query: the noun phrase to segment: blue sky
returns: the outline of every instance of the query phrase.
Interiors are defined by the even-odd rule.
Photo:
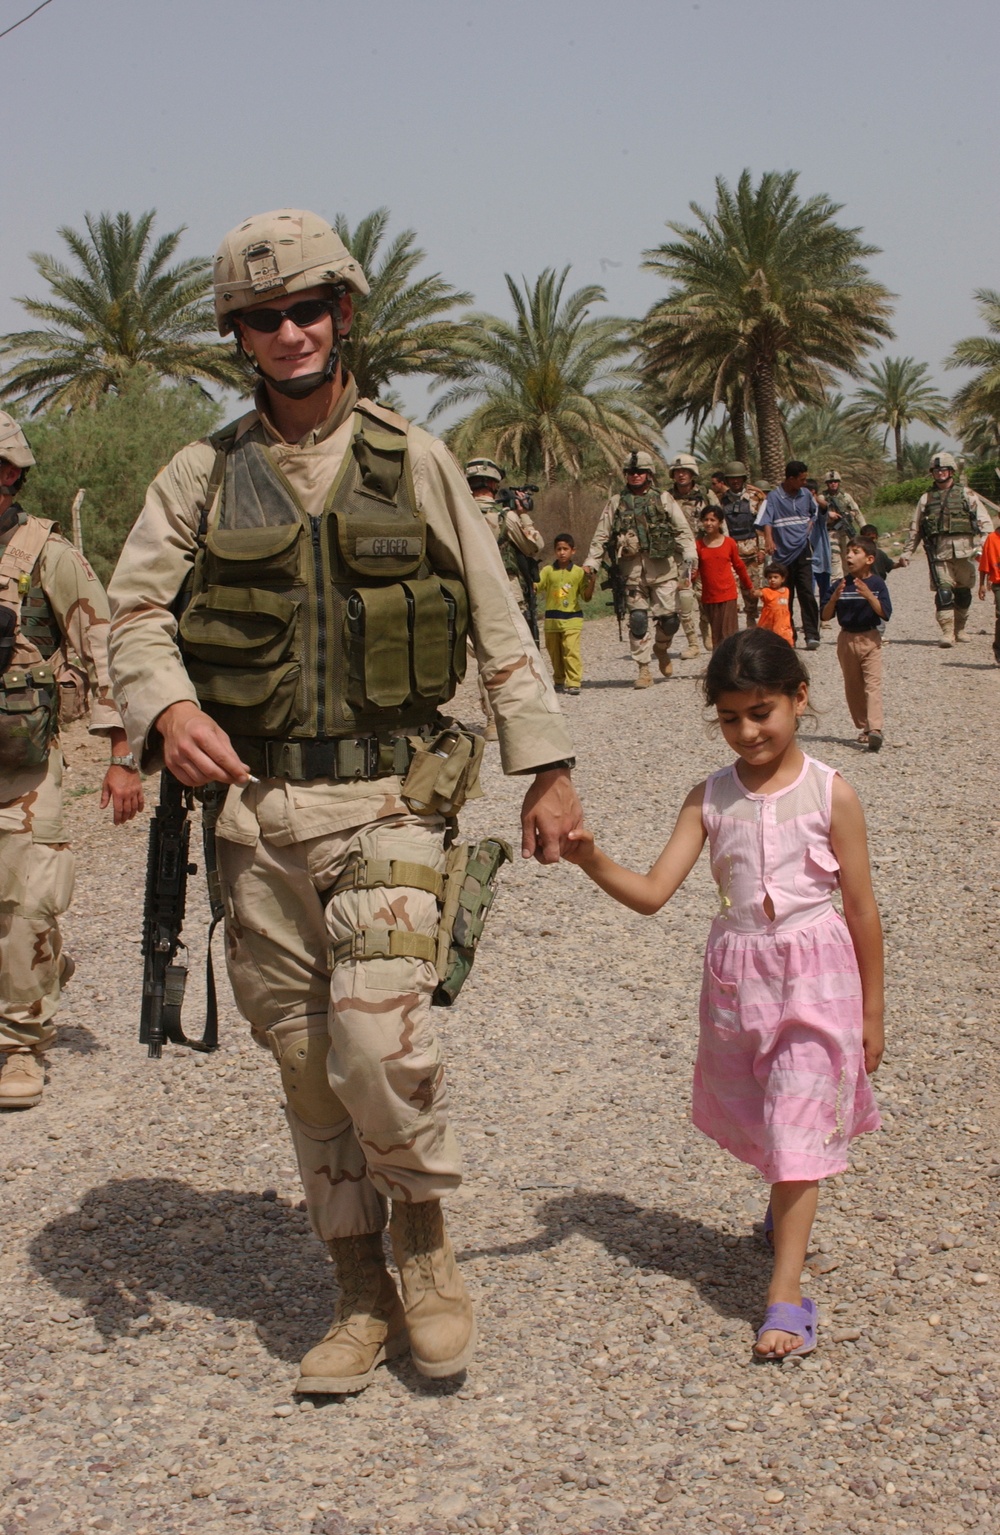
[[[613,6],[567,1],[383,0],[377,7],[302,0],[54,0],[0,43],[5,98],[4,237],[0,250],[0,331],[25,324],[13,295],[43,292],[27,252],[59,252],[58,226],[82,227],[85,212],[157,209],[160,230],[187,224],[183,254],[211,253],[226,230],[251,212],[291,204],[357,219],[379,204],[390,207],[394,229],[415,228],[433,269],[475,294],[477,306],[507,312],[503,272],[534,277],[544,266],[572,263],[571,286],[602,281],[613,313],[639,315],[665,290],[661,280],[639,270],[642,251],[666,238],[665,221],[687,219],[689,201],[711,204],[715,176],[794,167],[803,196],[826,192],[883,252],[872,263],[874,274],[899,295],[891,350],[926,360],[949,393],[958,380],[940,366],[956,338],[982,329],[972,296],[976,287],[1000,286],[1000,201],[997,197],[995,79],[1000,7],[974,0],[947,7],[921,0],[844,0],[837,5],[781,0],[620,0]],[[0,30],[31,8],[31,0],[0,0]],[[420,410],[424,392],[410,385],[405,397]]]

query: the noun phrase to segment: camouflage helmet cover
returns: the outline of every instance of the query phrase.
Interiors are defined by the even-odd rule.
[[[465,467],[465,475],[467,479],[479,479],[488,480],[499,484],[505,477],[505,471],[491,459],[483,457],[470,460]]]
[[[655,476],[656,468],[652,454],[644,450],[633,450],[626,458],[623,463],[623,471],[626,475],[630,474],[647,473]]]
[[[825,483],[829,483],[835,481],[840,482],[842,477],[839,471],[835,469],[830,469],[826,472],[825,479]]]
[[[724,478],[748,478],[749,472],[746,465],[741,461],[734,460],[728,462],[723,465],[722,473]]]
[[[930,463],[930,469],[948,469],[953,473],[957,472],[957,464],[956,460],[952,454],[947,452],[938,452],[932,456]]]
[[[8,413],[0,410],[0,459],[9,462],[22,469],[26,469],[35,465],[36,461],[18,422]]]
[[[697,478],[699,472],[697,459],[693,455],[686,453],[677,453],[669,465],[669,470],[671,474],[676,470],[686,470]]]
[[[215,256],[213,279],[216,321],[221,336],[232,331],[234,314],[274,296],[282,297],[319,285],[344,286],[363,298],[370,290],[364,273],[332,227],[320,217],[306,210],[282,209],[250,217],[226,235]]]

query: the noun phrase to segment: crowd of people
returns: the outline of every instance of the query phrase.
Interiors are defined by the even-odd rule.
[[[795,728],[809,705],[809,675],[795,640],[815,650],[822,622],[836,618],[848,706],[871,751],[883,741],[878,646],[891,610],[884,557],[834,471],[815,493],[799,460],[766,495],[737,461],[724,465],[703,494],[695,460],[679,454],[661,492],[650,453],[631,451],[581,566],[570,534],[557,536],[551,563],[533,568],[543,544],[524,497],[501,495],[503,469],[481,456],[461,470],[441,441],[359,393],[340,356],[366,276],[330,224],[306,210],[282,209],[246,220],[222,241],[214,266],[215,319],[259,378],[252,407],[228,427],[179,451],[151,485],[105,596],[83,556],[15,501],[34,459],[18,423],[0,417],[0,768],[0,1107],[37,1105],[62,987],[73,972],[57,923],[70,901],[73,865],[62,824],[60,726],[90,690],[92,730],[109,738],[111,756],[102,799],[120,823],[142,810],[142,774],[164,769],[186,789],[226,788],[215,831],[233,995],[256,1043],[275,1060],[311,1225],[331,1256],[339,1291],[331,1327],[301,1361],[296,1390],[317,1395],[363,1390],[383,1361],[408,1350],[417,1370],[436,1379],[460,1374],[474,1357],[476,1317],[449,1239],[442,1203],[462,1179],[432,1009],[446,977],[467,975],[493,894],[482,845],[459,842],[458,812],[479,787],[483,734],[444,715],[474,652],[489,724],[506,774],[524,776],[521,855],[550,864],[566,858],[626,905],[652,913],[675,892],[708,841],[720,904],[705,954],[694,1122],[771,1184],[765,1226],[775,1263],[755,1352],[768,1360],[815,1348],[817,1316],[799,1281],[821,1180],[845,1168],[850,1139],[879,1124],[868,1078],[882,1059],[882,949],[858,798],[834,771],[800,751]],[[736,759],[690,791],[667,847],[648,875],[631,874],[597,849],[572,782],[573,746],[558,696],[580,692],[583,609],[602,567],[622,609],[638,689],[672,672],[671,643],[682,629],[686,659],[710,651],[704,694]],[[939,454],[903,560],[924,542],[944,645],[963,640],[981,544],[980,597],[989,583],[1000,611],[1000,544],[977,497],[956,485],[954,460]],[[554,685],[528,629],[539,597]]]

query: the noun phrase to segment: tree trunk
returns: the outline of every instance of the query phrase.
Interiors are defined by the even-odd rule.
[[[741,395],[734,391],[729,406],[729,419],[734,451],[734,457],[749,467],[749,453],[745,414]]]
[[[901,426],[898,422],[894,427],[894,435],[897,475],[899,481],[903,481],[904,475],[903,442]]]
[[[771,484],[777,484],[784,478],[784,438],[772,366],[770,362],[762,362],[757,365],[751,378],[762,474]]]

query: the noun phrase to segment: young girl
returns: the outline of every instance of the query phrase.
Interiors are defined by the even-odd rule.
[[[801,1295],[800,1278],[817,1205],[818,1181],[845,1171],[849,1140],[880,1125],[868,1075],[877,1069],[883,1054],[883,957],[880,919],[872,891],[863,812],[856,795],[833,769],[804,755],[795,734],[808,702],[808,673],[795,651],[775,633],[757,628],[728,637],[713,654],[705,678],[705,695],[737,760],[696,786],[685,800],[669,842],[647,875],[630,872],[600,852],[586,827],[569,835],[575,845],[568,857],[614,898],[645,915],[661,909],[691,872],[707,837],[721,904],[708,936],[700,1009],[700,1035],[693,1090],[693,1121],[698,1128],[760,1172],[772,1186],[766,1227],[773,1235],[774,1262],[765,1315],[754,1350],[761,1359],[808,1353],[816,1346],[816,1304]],[[830,902],[838,883],[843,897],[843,920]]]
[[[772,630],[793,645],[795,638],[790,615],[790,598],[787,583],[787,572],[783,566],[769,562],[764,571],[764,586],[760,592],[762,608],[758,623],[761,628]]]
[[[698,569],[701,586],[701,606],[710,626],[712,648],[717,647],[725,637],[735,633],[738,629],[736,576],[747,595],[753,595],[753,585],[734,540],[723,532],[721,515],[715,508],[705,508],[701,515],[702,532],[697,541]]]

